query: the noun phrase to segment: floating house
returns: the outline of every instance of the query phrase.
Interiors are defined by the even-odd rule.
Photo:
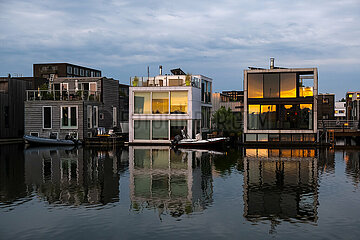
[[[160,75],[153,77],[134,77],[130,79],[131,85],[129,89],[129,143],[169,143],[177,135],[181,134],[181,130],[185,131],[189,138],[195,138],[196,134],[209,131],[210,125],[212,79],[201,75],[194,75],[186,74],[180,69],[175,69],[171,70],[172,75],[162,75],[162,67],[160,67]]]
[[[48,138],[52,136],[63,140],[68,135],[81,139],[93,136],[96,132],[98,127],[103,127],[107,130],[112,128],[119,127],[119,84],[117,80],[101,77],[78,77],[64,78],[50,77],[47,89],[28,90],[26,94],[25,111],[25,134],[30,135]]]
[[[247,70],[244,70],[244,143],[262,142],[291,143],[297,142],[315,142],[317,131],[317,107],[318,85],[318,75],[317,68],[284,68],[274,67],[274,60],[271,58],[270,69],[255,68],[251,67]]]

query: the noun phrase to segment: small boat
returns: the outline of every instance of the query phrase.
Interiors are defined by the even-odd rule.
[[[22,138],[24,138],[25,142],[31,145],[62,145],[60,146],[69,145],[76,145],[81,143],[80,141],[75,139],[69,140],[56,139],[48,138],[43,138],[34,136],[26,135]]]
[[[195,147],[206,148],[220,147],[224,146],[227,143],[229,142],[230,138],[226,137],[220,137],[216,138],[210,138],[205,140],[199,139],[190,139],[186,138],[176,141],[178,140],[173,140],[172,143],[174,146],[179,147],[183,147],[190,148],[192,147],[197,148]]]

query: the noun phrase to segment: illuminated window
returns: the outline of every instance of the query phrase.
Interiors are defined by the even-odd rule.
[[[296,74],[294,73],[282,73],[280,76],[280,97],[283,98],[295,98],[296,96]]]
[[[264,92],[263,94],[264,98],[278,98],[279,96],[279,74],[264,74],[264,81],[263,86]]]
[[[263,75],[261,74],[248,74],[248,98],[263,98]]]
[[[153,93],[152,94],[152,113],[155,114],[168,114],[169,112],[169,92],[155,92]]]
[[[171,92],[170,105],[171,103],[170,110],[171,114],[185,114],[187,113],[188,99],[188,92],[186,91],[181,91],[179,92]]]
[[[134,95],[134,113],[139,114],[151,114],[150,103],[150,93],[148,92],[135,92]]]

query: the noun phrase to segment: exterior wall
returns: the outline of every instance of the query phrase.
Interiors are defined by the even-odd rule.
[[[134,140],[134,120],[187,120],[187,132],[192,138],[192,131],[193,129],[192,120],[198,119],[199,121],[201,118],[201,114],[200,89],[189,86],[176,86],[172,87],[130,87],[129,90],[129,142],[138,143],[136,142],[157,143],[169,143],[171,140]],[[188,91],[188,114],[134,114],[134,92],[169,92],[172,91]]]
[[[67,63],[45,63],[41,64],[33,64],[33,76],[36,77],[49,78],[51,73],[52,74],[57,74],[58,77],[92,77],[91,76],[86,76],[85,74],[86,70],[91,71],[98,74],[98,76],[94,75],[94,76],[99,77],[101,77],[101,71],[99,70],[94,69]],[[69,66],[73,68],[75,68],[74,67],[79,69],[78,74],[75,74],[73,69],[71,74],[67,72],[67,67]],[[84,74],[85,75],[81,76],[80,72],[80,68],[84,70]]]
[[[119,84],[117,80],[103,78],[101,82],[102,84],[102,92],[105,94],[102,94],[102,98],[103,104],[100,106],[99,113],[103,113],[104,117],[104,119],[99,119],[99,125],[100,127],[104,127],[108,130],[114,127],[119,127],[120,126],[119,119],[119,109],[120,111],[119,102],[119,92],[118,90]],[[116,126],[113,125],[113,107],[116,107],[117,111],[117,122]]]
[[[31,82],[12,78],[5,80],[0,80],[3,83],[7,82],[7,91],[0,91],[0,139],[13,138],[22,138],[24,134],[24,101],[26,97],[26,89],[30,89],[32,85]]]
[[[346,102],[336,102],[335,105],[335,111],[334,116],[336,120],[346,120]]]
[[[319,94],[318,97],[318,118],[319,120],[323,119],[330,120],[334,120],[335,118],[334,114],[335,110],[335,94]]]
[[[244,70],[244,133],[249,134],[253,133],[254,134],[317,134],[317,112],[318,108],[317,104],[318,100],[318,75],[317,68],[298,68],[296,69],[264,69],[248,70]],[[248,94],[248,73],[258,73],[262,74],[275,73],[295,73],[299,74],[312,73],[313,75],[313,95],[311,103],[313,104],[313,129],[309,130],[294,129],[290,130],[282,130],[278,129],[268,130],[248,130],[248,107],[249,103]],[[303,103],[301,98],[297,98],[293,100],[299,103]],[[271,103],[264,101],[265,104],[275,104],[276,100],[280,100],[280,98],[273,98],[275,99],[274,103]]]
[[[58,138],[63,139],[71,132],[77,132],[79,140],[84,138],[84,124],[87,124],[84,121],[84,105],[82,101],[25,101],[25,134],[28,135],[33,132],[38,132],[40,137],[49,138],[51,132],[58,132]],[[61,129],[60,122],[61,124],[61,106],[77,106],[78,110],[77,125],[77,129]],[[43,106],[52,106],[52,129],[43,129],[43,123],[42,112]]]

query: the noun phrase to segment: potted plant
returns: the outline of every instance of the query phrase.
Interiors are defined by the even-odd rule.
[[[136,75],[133,80],[132,84],[135,88],[136,86],[137,88],[138,84],[139,79]]]
[[[187,73],[185,78],[185,82],[186,86],[190,86],[191,84],[191,74]]]

